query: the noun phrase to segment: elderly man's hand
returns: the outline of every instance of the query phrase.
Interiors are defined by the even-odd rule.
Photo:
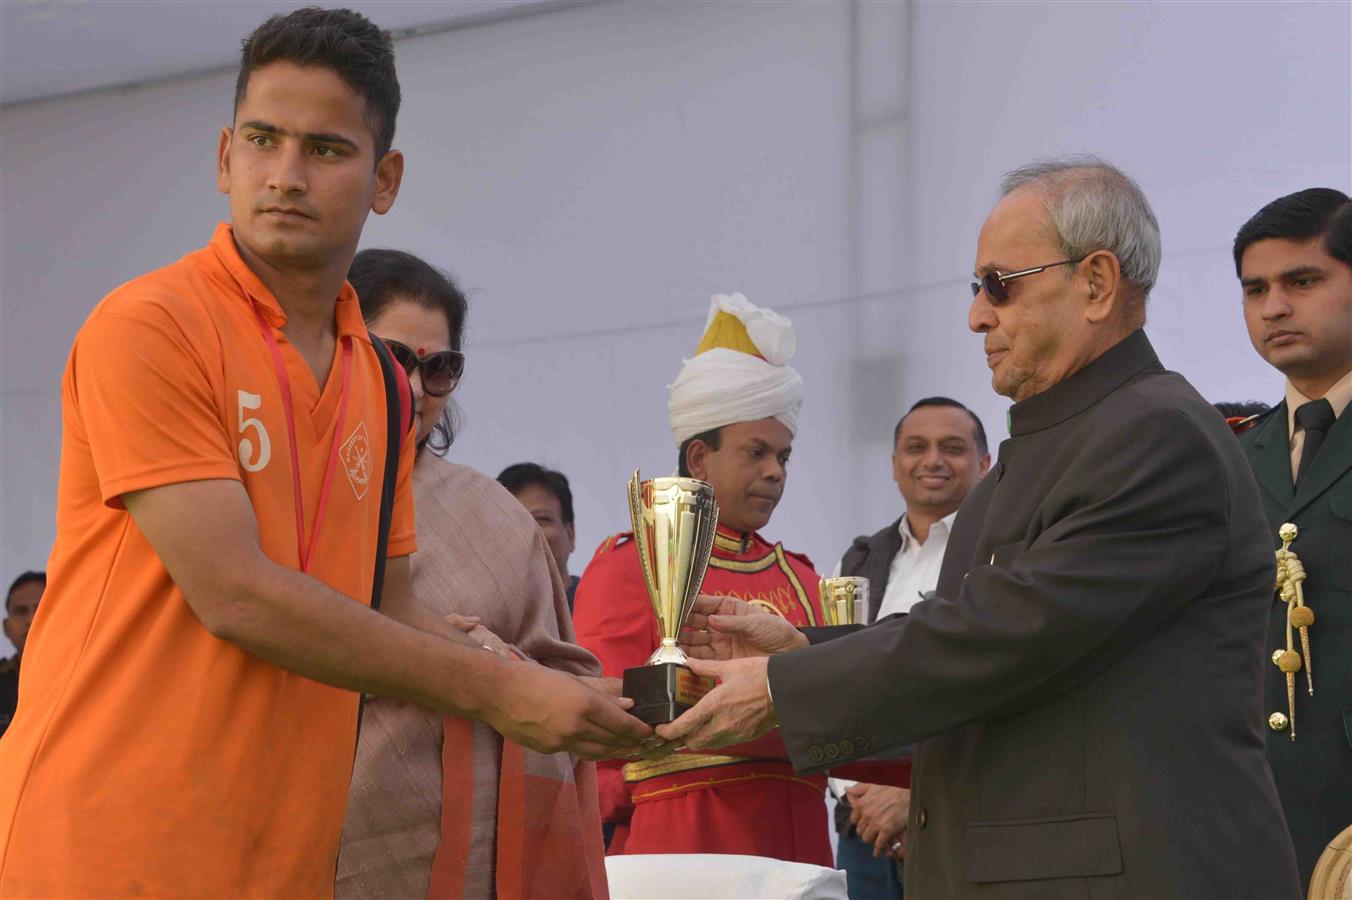
[[[851,787],[847,793],[852,808],[851,819],[861,839],[872,845],[875,857],[886,856],[896,860],[904,859],[911,792],[907,789],[885,785],[860,783]],[[893,846],[900,844],[894,851]]]
[[[681,635],[681,645],[688,655],[697,659],[730,660],[765,656],[807,646],[807,638],[785,619],[763,608],[735,598],[699,595]]]
[[[768,731],[778,723],[768,692],[768,659],[762,657],[716,662],[692,658],[688,665],[697,674],[717,677],[720,683],[693,707],[671,723],[656,728],[659,737],[668,742],[678,742],[693,750],[713,749],[745,742]]]

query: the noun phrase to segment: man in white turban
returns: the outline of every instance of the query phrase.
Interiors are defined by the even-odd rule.
[[[694,437],[728,425],[772,418],[787,429],[790,443],[796,433],[798,417],[803,398],[803,381],[796,371],[787,364],[796,351],[796,336],[790,320],[770,310],[755,307],[741,293],[713,296],[703,340],[669,388],[668,417],[678,448]]]
[[[802,378],[786,364],[795,351],[795,334],[788,319],[735,294],[714,296],[702,340],[669,389],[668,414],[679,456],[678,473],[712,483],[721,516],[702,592],[739,598],[776,613],[798,627],[819,624],[818,575],[808,559],[760,536],[782,495],[803,396]],[[824,777],[795,775],[777,732],[714,754],[682,752],[657,761],[604,762],[597,765],[602,819],[612,831],[609,853],[717,853],[754,855],[832,866],[823,795]],[[578,584],[574,615],[578,642],[598,656],[607,675],[622,676],[624,669],[643,665],[660,641],[631,534],[625,532],[604,541]]]

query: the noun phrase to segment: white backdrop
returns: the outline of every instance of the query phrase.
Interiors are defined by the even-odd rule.
[[[622,486],[632,468],[663,474],[675,465],[665,421],[665,388],[697,341],[711,292],[735,290],[788,313],[798,326],[807,398],[787,495],[767,533],[829,568],[854,534],[877,529],[900,511],[887,466],[891,425],[914,398],[941,392],[967,402],[983,417],[994,444],[1005,436],[1005,402],[991,392],[978,340],[965,329],[974,240],[1002,172],[1038,155],[1089,150],[1113,159],[1142,182],[1162,223],[1166,257],[1148,328],[1163,358],[1213,399],[1277,399],[1281,381],[1252,354],[1243,330],[1229,248],[1236,227],[1270,198],[1312,185],[1348,188],[1352,167],[1351,6],[1346,3],[1051,3],[607,3],[398,42],[405,105],[396,142],[408,154],[408,176],[395,210],[369,224],[364,245],[407,248],[452,271],[471,292],[468,374],[459,395],[465,426],[450,456],[494,474],[505,464],[531,458],[567,472],[576,490],[580,571],[597,541],[626,525]],[[72,336],[89,309],[116,284],[202,245],[227,207],[212,185],[216,132],[229,118],[233,72],[150,87],[0,108],[0,579],[43,565],[53,537],[61,373]]]

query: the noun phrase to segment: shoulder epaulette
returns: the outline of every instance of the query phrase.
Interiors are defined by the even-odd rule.
[[[758,532],[755,532],[750,535],[751,542],[757,542],[773,551],[777,550],[783,553],[786,557],[791,557],[807,566],[815,571],[815,567],[806,554],[790,551],[780,542],[771,542]]]
[[[600,544],[593,555],[595,557],[608,553],[632,540],[633,532],[622,532],[608,537],[604,540]]]
[[[1260,413],[1245,417],[1227,417],[1226,421],[1235,435],[1242,434],[1256,427],[1264,420],[1283,407],[1281,403]]]
[[[806,554],[787,550],[786,548],[782,548],[785,555],[792,558],[805,565],[811,570],[816,571],[814,564]]]

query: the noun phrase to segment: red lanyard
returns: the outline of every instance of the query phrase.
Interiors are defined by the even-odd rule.
[[[294,406],[289,375],[278,344],[271,328],[260,309],[255,304],[254,309],[259,325],[273,358],[287,422],[290,453],[292,467],[298,555],[302,572],[309,573],[313,552],[324,516],[334,472],[336,468],[342,436],[351,377],[352,347],[350,337],[341,337],[342,357],[341,388],[338,412],[315,518],[314,529],[307,543],[305,536],[304,509],[301,472],[296,431]]]

